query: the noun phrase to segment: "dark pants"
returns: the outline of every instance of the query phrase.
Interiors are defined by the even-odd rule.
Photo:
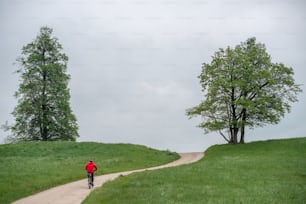
[[[87,176],[91,178],[91,182],[93,185],[94,179],[94,173],[89,173],[88,171]]]

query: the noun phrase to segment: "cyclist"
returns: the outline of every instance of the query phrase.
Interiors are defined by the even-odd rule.
[[[92,186],[93,188],[94,184],[94,171],[98,170],[98,168],[96,164],[91,160],[86,164],[85,169],[87,172],[88,179],[90,177],[91,177],[91,181],[90,183]]]

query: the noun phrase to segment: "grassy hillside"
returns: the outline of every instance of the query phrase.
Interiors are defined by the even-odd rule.
[[[184,166],[140,173],[120,178],[106,184],[101,188],[94,191],[84,203],[88,204],[107,203],[129,203],[133,204],[144,203],[188,203],[192,204],[199,203],[265,203],[269,204],[288,203],[305,203],[306,199],[306,138],[298,138],[300,139],[279,140],[263,142],[258,142],[242,145],[219,145],[209,148],[205,153],[206,157],[198,163]]]
[[[177,154],[164,151],[158,151],[142,146],[126,144],[77,143],[76,142],[32,142],[28,143],[20,143],[16,144],[0,145],[0,203],[7,203],[54,186],[87,177],[84,168],[85,164],[91,159],[95,161],[99,168],[96,175],[141,168],[167,163],[178,158]]]

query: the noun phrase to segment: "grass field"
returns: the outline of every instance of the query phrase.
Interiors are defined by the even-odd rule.
[[[83,202],[86,204],[92,204],[103,203],[107,204],[118,203],[129,203],[133,204],[144,203],[148,204],[151,203],[176,204],[181,203],[195,204],[200,203],[210,203],[214,204],[223,203],[252,203],[267,204],[292,203],[294,204],[305,203],[306,199],[306,138],[300,138],[298,139],[278,140],[262,142],[256,142],[243,145],[219,145],[209,148],[205,153],[205,158],[195,164],[153,171],[149,171],[126,176],[105,184],[103,187],[96,190]]]
[[[20,143],[16,144],[0,145],[0,203],[7,203],[54,186],[87,177],[84,168],[85,164],[91,159],[95,161],[100,168],[96,175],[127,170],[137,169],[167,163],[178,158],[178,154],[165,151],[158,151],[143,146],[124,144],[113,144],[65,142],[30,142],[26,143]]]

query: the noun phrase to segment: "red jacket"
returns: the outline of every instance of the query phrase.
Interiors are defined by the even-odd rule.
[[[95,163],[91,161],[87,163],[85,167],[85,168],[88,173],[92,173],[98,169]]]

